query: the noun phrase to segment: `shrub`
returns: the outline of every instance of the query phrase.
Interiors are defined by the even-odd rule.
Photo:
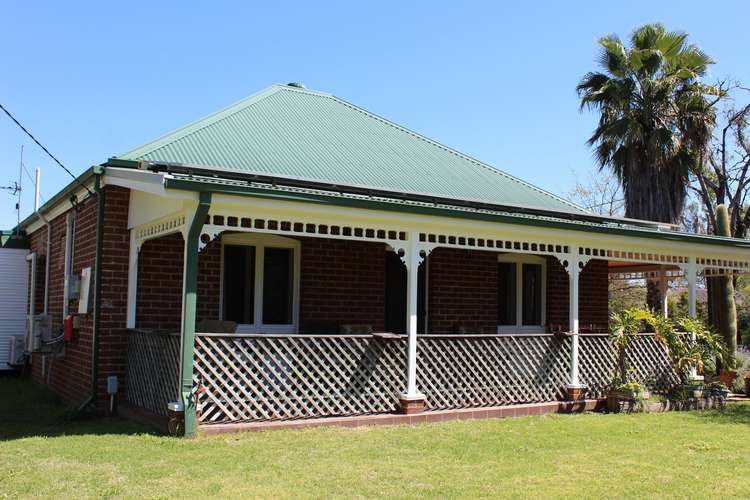
[[[745,349],[739,348],[735,354],[735,367],[737,374],[731,385],[730,389],[735,393],[745,393],[745,376],[750,370],[750,353]]]
[[[683,384],[687,383],[690,368],[695,367],[699,372],[703,372],[718,362],[722,363],[729,358],[726,346],[720,336],[714,332],[700,319],[683,316],[674,320],[653,313],[644,309],[629,309],[612,315],[610,339],[618,350],[618,364],[621,376],[620,383],[627,383],[624,351],[645,323],[653,329],[656,339],[666,345],[673,364],[678,373]],[[686,339],[682,332],[691,332],[695,338],[695,343]]]
[[[610,317],[610,332],[609,339],[617,351],[617,358],[619,377],[619,384],[626,384],[628,381],[628,375],[629,370],[627,366],[626,355],[627,348],[633,341],[643,325],[643,311],[636,308],[613,312]]]

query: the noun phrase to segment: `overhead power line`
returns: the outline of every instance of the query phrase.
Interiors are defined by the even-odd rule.
[[[8,111],[1,103],[0,107],[11,120],[25,133],[53,160],[62,168],[79,184],[87,191],[89,195],[93,195],[92,191],[84,184],[66,167],[43,145]]]

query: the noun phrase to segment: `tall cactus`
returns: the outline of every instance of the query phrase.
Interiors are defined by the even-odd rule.
[[[715,278],[714,283],[716,288],[715,297],[715,308],[714,318],[716,325],[726,344],[729,350],[730,356],[733,357],[737,347],[737,320],[734,296],[734,283],[731,275],[729,276],[722,276]],[[728,210],[724,204],[717,205],[716,216],[717,220],[715,234],[721,236],[731,236]]]

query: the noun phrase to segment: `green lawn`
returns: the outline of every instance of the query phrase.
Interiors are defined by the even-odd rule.
[[[67,421],[65,412],[37,388],[16,379],[0,377],[0,497],[237,497],[498,497],[644,496],[663,497],[750,496],[750,405],[733,405],[723,412],[699,412],[640,415],[560,415],[422,425],[347,429],[334,428],[223,435],[186,440],[150,435],[146,429],[117,418]]]

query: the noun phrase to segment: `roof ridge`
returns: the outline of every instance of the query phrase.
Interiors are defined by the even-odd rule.
[[[455,155],[488,170],[494,174],[503,176],[526,187],[546,195],[582,211],[589,212],[586,209],[566,199],[519,178],[500,169],[479,160],[410,129],[368,110],[360,107],[332,94],[327,94],[321,93],[317,95],[327,97],[335,100],[374,119],[378,120],[401,131],[411,135],[445,151]]]

